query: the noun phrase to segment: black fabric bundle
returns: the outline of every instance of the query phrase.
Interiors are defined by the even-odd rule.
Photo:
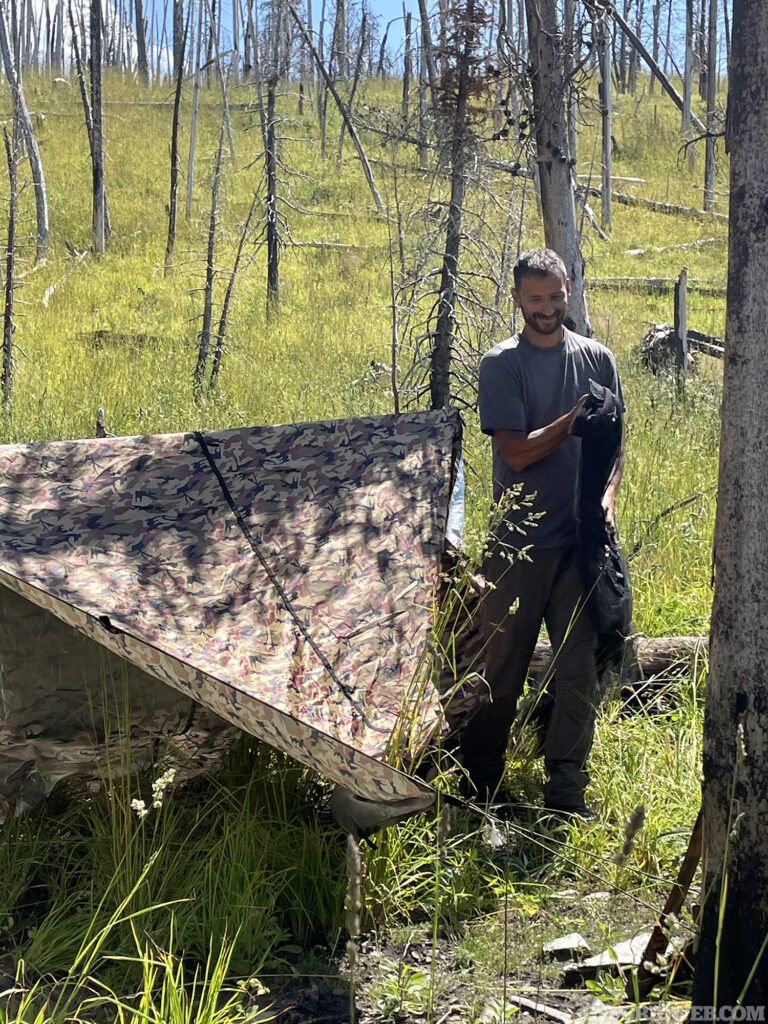
[[[606,669],[620,669],[625,639],[631,631],[632,615],[632,597],[628,566],[614,533],[608,529],[602,498],[621,451],[623,430],[622,408],[619,399],[610,389],[590,380],[590,395],[574,419],[571,433],[582,438],[582,453],[579,483],[579,546],[582,577],[587,594],[587,608],[598,634],[597,668],[601,675]]]

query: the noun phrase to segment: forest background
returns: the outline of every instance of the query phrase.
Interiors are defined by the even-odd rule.
[[[39,260],[35,195],[27,161],[18,147],[18,187],[11,297],[13,371],[0,416],[6,441],[122,434],[208,429],[385,412],[428,404],[437,275],[444,255],[451,170],[435,138],[453,88],[446,57],[442,98],[429,98],[431,128],[421,123],[428,84],[414,43],[409,93],[396,57],[388,52],[353,7],[345,29],[350,67],[333,71],[332,43],[325,52],[348,122],[322,86],[295,32],[283,37],[275,6],[266,5],[257,50],[268,75],[256,76],[213,42],[211,56],[185,65],[178,94],[179,210],[172,259],[168,255],[170,156],[177,82],[164,65],[167,43],[158,42],[149,81],[140,81],[128,43],[131,20],[102,17],[104,51],[128,55],[103,71],[104,186],[111,230],[103,255],[93,240],[93,157],[74,62],[33,59],[23,73],[23,90],[45,169],[50,217],[50,250]],[[333,954],[343,952],[344,842],[328,821],[324,783],[246,739],[217,776],[163,796],[150,818],[139,821],[130,801],[150,794],[158,776],[109,775],[101,796],[83,803],[64,791],[35,817],[7,819],[0,843],[0,942],[23,1003],[7,1019],[32,1019],[47,999],[49,1019],[115,1010],[146,1020],[175,991],[180,1014],[199,1019],[202,998],[231,998],[227,1012],[265,1020],[272,975],[319,975],[331,990],[343,976],[370,1019],[396,1019],[397,1013],[445,1019],[444,994],[459,998],[458,1020],[507,1019],[507,987],[543,993],[559,984],[557,971],[533,965],[540,942],[577,922],[606,944],[651,918],[685,848],[699,802],[703,662],[685,665],[662,703],[632,716],[618,696],[601,713],[590,798],[602,812],[597,822],[555,841],[522,828],[499,854],[474,825],[418,820],[387,831],[362,865],[364,931],[373,937],[370,978]],[[674,370],[651,373],[636,350],[651,324],[672,320],[671,281],[688,266],[688,324],[711,336],[723,336],[728,160],[718,151],[713,209],[703,213],[703,145],[685,137],[679,112],[639,63],[630,79],[630,49],[617,31],[613,41],[616,77],[612,149],[615,193],[611,225],[600,229],[600,202],[587,191],[600,184],[601,114],[586,11],[578,11],[584,63],[574,87],[576,202],[593,330],[617,355],[627,398],[627,468],[617,511],[634,578],[636,629],[650,636],[706,634],[708,624],[720,398],[720,363],[702,356],[683,389]],[[541,242],[524,60],[500,86],[491,12],[472,69],[462,266],[452,395],[465,412],[470,549],[480,547],[490,499],[489,451],[475,420],[475,380],[480,355],[515,326],[508,277],[517,251]],[[511,754],[509,779],[530,800],[542,771],[521,746]],[[416,967],[402,950],[447,939],[450,952]],[[354,125],[381,200],[378,207],[348,135]],[[79,20],[86,91],[93,98],[85,26],[88,10]],[[640,804],[646,817],[623,854],[624,827]],[[269,262],[269,231],[278,232],[277,290]],[[201,335],[208,323],[210,349],[201,376]],[[610,894],[591,908],[579,898],[598,889]],[[3,115],[11,135],[15,118],[10,89]],[[596,986],[609,999],[618,991],[605,980]],[[726,81],[719,81],[717,113],[721,117]],[[210,378],[221,325],[218,372]],[[693,112],[707,114],[696,89]]]

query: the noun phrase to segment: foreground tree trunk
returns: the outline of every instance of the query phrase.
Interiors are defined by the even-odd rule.
[[[584,263],[579,244],[569,152],[566,105],[568,83],[564,71],[561,30],[556,0],[526,0],[529,43],[529,60],[531,65],[537,153],[536,157],[540,173],[542,210],[546,245],[558,252],[565,263],[572,285],[568,311],[577,331],[587,335],[591,334],[584,285]]]
[[[713,1020],[764,1019],[745,1015],[768,1002],[768,831],[768,789],[764,781],[768,757],[768,632],[765,627],[765,610],[768,605],[768,532],[765,528],[765,496],[768,480],[765,450],[768,427],[768,362],[764,359],[765,283],[768,273],[768,206],[768,155],[763,141],[768,110],[768,7],[763,0],[734,0],[728,135],[731,169],[729,266],[723,414],[715,543],[715,584],[704,742],[703,787],[704,845],[707,868],[701,939],[692,1002],[696,1007],[715,1007]],[[745,1016],[736,1017],[732,1009],[740,1000]]]

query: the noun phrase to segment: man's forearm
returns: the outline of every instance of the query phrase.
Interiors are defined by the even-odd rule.
[[[546,426],[530,432],[501,429],[494,431],[494,436],[503,459],[517,472],[521,472],[529,466],[550,454],[568,437],[573,420],[584,399],[582,398],[573,409]]]

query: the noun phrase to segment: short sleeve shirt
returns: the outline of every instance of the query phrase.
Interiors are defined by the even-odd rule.
[[[479,399],[481,428],[488,435],[499,429],[530,432],[545,426],[571,410],[581,396],[588,392],[590,379],[613,390],[623,407],[623,396],[614,358],[609,349],[596,341],[564,329],[563,341],[555,347],[535,346],[521,334],[500,343],[485,354],[480,364]],[[582,439],[570,435],[553,452],[517,473],[501,456],[497,443],[493,440],[493,494],[496,502],[507,489],[521,487],[522,496],[532,496],[530,505],[509,511],[507,522],[520,524],[533,513],[543,513],[532,527],[525,527],[521,543],[544,548],[567,546],[577,542],[578,485]]]

